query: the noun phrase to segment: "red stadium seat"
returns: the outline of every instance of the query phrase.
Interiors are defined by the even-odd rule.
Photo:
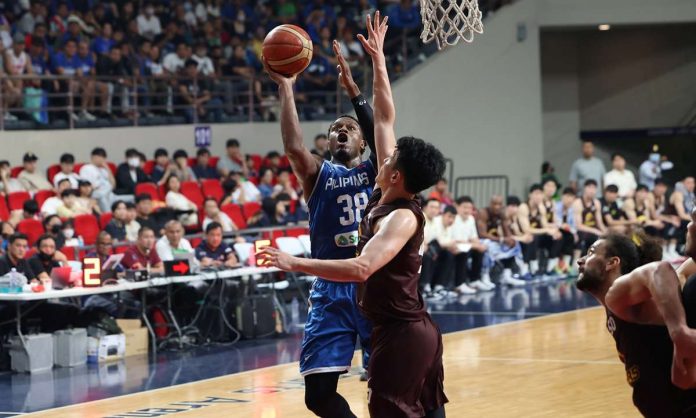
[[[73,171],[78,174],[80,174],[79,173],[81,169],[86,163],[76,163],[75,162]]]
[[[148,160],[144,162],[143,170],[147,175],[151,175],[154,169],[155,163],[155,161],[153,160]]]
[[[297,206],[298,201],[296,200],[291,200],[290,203],[289,208],[289,212],[292,214],[294,214]]]
[[[53,180],[56,174],[60,173],[61,168],[59,164],[53,164],[47,168],[47,177],[50,183],[53,184]]]
[[[2,197],[0,197],[0,220],[5,221],[9,220],[10,214],[7,204],[6,200]]]
[[[136,184],[135,191],[135,195],[146,194],[150,195],[152,200],[162,200],[160,197],[160,193],[158,187],[155,183],[151,183],[140,183]]]
[[[213,167],[211,168],[216,168],[217,166],[218,160],[219,162],[220,157],[216,156],[211,156],[209,159],[208,166]]]
[[[288,157],[286,156],[288,155],[284,155],[282,156],[281,157],[280,168],[289,168],[290,166],[290,162]]]
[[[191,246],[195,249],[203,240],[202,238],[194,238],[190,239]]]
[[[22,166],[11,167],[11,177],[13,178],[17,178],[20,173],[24,170],[24,167]]]
[[[258,178],[256,177],[249,177],[248,180],[256,186],[258,186],[259,182]]]
[[[250,154],[249,156],[253,162],[254,164],[254,168],[258,171],[261,167],[263,161],[263,157],[261,155],[255,154]]]
[[[204,179],[201,183],[201,187],[202,193],[204,197],[211,197],[215,198],[219,202],[220,202],[224,194],[220,181],[216,179]]]
[[[99,224],[95,216],[90,214],[86,214],[77,216],[73,219],[74,225],[75,235],[83,237],[84,244],[89,245],[93,245],[96,241],[97,236],[100,231]]]
[[[294,189],[298,189],[299,187],[299,182],[296,175],[294,173],[290,173],[289,176],[291,184]]]
[[[8,195],[8,203],[10,211],[17,210],[22,210],[24,202],[31,199],[31,197],[29,193],[25,191],[20,191],[16,192],[13,192]]]
[[[187,160],[187,165],[188,167],[192,167],[195,166],[197,160],[196,157],[189,157]]]
[[[112,212],[105,212],[100,215],[99,222],[100,226],[102,230],[105,229],[107,224],[111,221],[112,217]]]
[[[123,246],[118,246],[114,247],[114,253],[116,254],[120,254],[124,253],[128,250],[129,246],[127,245],[121,245]]]
[[[37,249],[34,247],[30,248],[29,248],[25,254],[24,259],[30,259],[31,257],[37,253]]]
[[[180,192],[200,208],[203,206],[204,198],[202,193],[201,188],[197,182],[193,181],[185,181],[181,183]]]
[[[79,250],[76,254],[76,249],[77,247],[68,246],[64,246],[60,251],[68,258],[68,260],[78,261],[82,261],[82,260],[85,256],[87,252],[86,250]]]
[[[113,175],[115,176],[117,171],[117,167],[115,163],[109,162],[107,162],[107,164]]]
[[[44,229],[41,221],[33,219],[22,219],[17,226],[17,231],[26,234],[28,238],[28,245],[33,246],[37,239],[44,233]]]
[[[242,207],[237,204],[231,203],[222,206],[221,209],[225,214],[227,214],[239,229],[244,229],[247,227],[247,223],[242,211]]]
[[[252,217],[261,210],[261,204],[258,202],[248,202],[243,205],[243,212],[247,220]]]
[[[286,231],[286,236],[291,237],[298,237],[301,235],[305,235],[309,233],[308,228],[302,227],[299,227],[295,228],[291,228],[287,230]]]
[[[54,191],[52,190],[40,190],[35,194],[34,198],[37,202],[37,203],[40,209],[41,208],[43,204],[47,199],[56,195]]]

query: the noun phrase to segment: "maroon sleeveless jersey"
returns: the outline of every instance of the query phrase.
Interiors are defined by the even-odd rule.
[[[418,220],[419,224],[415,233],[397,255],[383,267],[358,286],[358,304],[363,314],[377,325],[397,321],[417,321],[422,319],[427,315],[424,303],[418,289],[418,284],[422,259],[422,246],[424,238],[424,231],[425,220],[419,201],[415,199],[401,199],[385,204],[378,204],[382,194],[381,189],[376,189],[369,200],[359,228],[359,240],[357,250],[359,256],[368,241],[374,236],[373,229],[379,220],[397,209],[407,209],[412,211]]]

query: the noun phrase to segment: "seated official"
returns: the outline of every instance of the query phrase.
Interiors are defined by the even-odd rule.
[[[176,220],[171,220],[165,224],[165,235],[158,240],[156,244],[156,250],[158,255],[162,261],[169,261],[174,260],[176,255],[194,253],[194,250],[189,241],[184,237],[184,228],[180,221]]]
[[[105,231],[101,231],[97,236],[95,250],[88,252],[85,256],[85,258],[98,258],[100,261],[100,265],[104,265],[108,259],[113,253],[113,239],[109,233]],[[115,268],[115,272],[121,272],[124,270],[122,265],[118,264]]]
[[[147,269],[151,273],[164,273],[163,263],[154,248],[155,240],[155,235],[153,230],[148,227],[142,227],[138,232],[137,240],[134,245],[130,246],[125,253],[121,263],[126,269],[137,270]]]
[[[14,268],[19,273],[23,274],[30,281],[36,279],[36,275],[33,271],[28,261],[24,258],[26,254],[28,246],[28,239],[26,235],[22,233],[14,233],[8,239],[7,253],[2,257],[0,257],[0,277],[8,273]]]
[[[239,262],[232,247],[223,242],[223,233],[222,226],[217,222],[210,222],[205,231],[206,235],[206,239],[199,244],[195,251],[195,256],[200,262],[201,268],[212,267],[227,267],[231,268],[239,266]]]
[[[51,235],[45,234],[38,238],[36,245],[38,250],[28,261],[33,273],[40,279],[50,279],[51,271],[54,267],[60,267],[63,263],[67,263],[67,257],[61,252],[56,250],[56,243],[54,238]]]

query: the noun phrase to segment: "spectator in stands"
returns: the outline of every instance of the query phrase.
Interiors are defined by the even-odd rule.
[[[281,193],[275,198],[266,197],[262,201],[262,210],[260,211],[248,220],[248,227],[261,227],[280,226],[295,222],[296,220],[289,210],[290,202],[290,197],[286,194]]]
[[[78,191],[74,189],[66,189],[61,192],[61,196],[62,204],[56,208],[56,214],[60,217],[66,219],[70,219],[76,216],[91,213],[88,209],[83,207],[77,200]]]
[[[97,200],[92,197],[93,190],[92,186],[90,182],[86,180],[80,180],[78,187],[79,195],[78,200],[82,206],[88,208],[90,212],[98,216],[102,213],[102,211],[98,204]]]
[[[222,117],[221,101],[217,98],[212,96],[210,92],[209,83],[198,77],[197,61],[188,58],[184,67],[183,78],[179,79],[177,100],[177,104],[181,107],[189,123],[193,122],[196,118],[205,118],[209,110],[211,110],[212,116],[212,121],[219,122]]]
[[[164,273],[163,263],[154,247],[155,245],[155,235],[153,230],[147,227],[143,227],[138,232],[136,242],[127,249],[121,262],[126,269],[137,270],[147,270],[151,273]]]
[[[15,233],[8,238],[8,249],[6,254],[0,258],[0,276],[6,275],[8,273],[14,268],[18,273],[22,273],[30,281],[36,279],[36,275],[32,270],[29,263],[25,258],[28,246],[28,239],[26,235],[21,233]]]
[[[605,187],[603,197],[599,199],[602,206],[602,219],[610,232],[623,233],[628,233],[636,222],[635,220],[631,220],[627,214],[626,209],[633,210],[635,206],[632,199],[627,199],[620,207],[618,202],[619,190],[617,184],[610,184]]]
[[[37,171],[37,164],[38,158],[33,152],[26,152],[23,157],[23,169],[18,176],[18,180],[22,183],[24,189],[31,193],[35,193],[40,190],[49,190],[53,188],[46,178],[44,174]]]
[[[113,28],[111,23],[105,22],[101,28],[100,34],[93,39],[91,48],[93,52],[99,56],[104,55],[108,55],[112,48],[116,47],[116,43],[113,38]]]
[[[457,244],[457,252],[454,257],[455,269],[455,285],[457,288],[465,286],[475,290],[487,291],[495,288],[487,272],[482,274],[483,261],[484,255],[488,247],[479,240],[476,222],[474,215],[474,204],[472,199],[467,196],[462,196],[456,200],[457,215],[452,228],[452,238]]]
[[[423,292],[424,296],[430,298],[432,294],[433,281],[437,278],[443,276],[434,274],[439,267],[437,261],[442,250],[437,239],[437,234],[438,230],[434,220],[440,215],[440,202],[434,199],[429,199],[424,202],[422,207],[425,220],[424,231],[424,251],[419,286]]]
[[[130,111],[129,92],[129,88],[133,87],[131,80],[133,74],[133,66],[129,64],[123,55],[123,51],[125,43],[121,43],[110,50],[108,55],[100,55],[97,60],[96,67],[96,72],[99,77],[108,77],[108,81],[100,82],[98,89],[101,95],[101,103],[106,116],[116,115],[119,113],[113,111],[114,106],[113,101],[113,96],[119,96],[120,112],[125,113]]]
[[[227,140],[226,145],[226,155],[222,157],[218,160],[217,169],[222,177],[226,177],[232,173],[242,173],[243,176],[248,177],[248,172],[245,159],[244,159],[240,149],[240,142],[236,139],[232,138]]]
[[[653,147],[653,152],[649,154],[648,159],[641,164],[639,168],[639,180],[641,184],[645,184],[651,191],[655,186],[655,181],[661,177],[661,168],[660,164],[661,156],[657,150],[656,146]]]
[[[202,225],[204,231],[209,223],[214,222],[218,222],[222,227],[224,233],[238,231],[237,226],[226,213],[221,211],[216,200],[211,197],[207,197],[204,202],[204,210],[205,216]]]
[[[191,168],[196,178],[200,180],[207,179],[219,179],[220,176],[217,170],[213,167],[209,166],[210,156],[210,151],[206,148],[199,148],[196,155],[196,164]]]
[[[117,169],[116,177],[116,186],[115,193],[121,195],[133,195],[137,184],[151,181],[150,177],[145,173],[141,167],[142,163],[140,159],[140,154],[135,148],[128,148],[125,152],[126,161],[120,164]]]
[[[456,296],[457,292],[451,291],[453,282],[452,277],[453,272],[452,265],[453,256],[457,251],[457,245],[452,236],[452,229],[457,213],[455,208],[449,205],[445,207],[444,212],[440,215],[433,217],[429,230],[430,240],[430,250],[438,253],[433,255],[438,264],[435,275],[436,279],[430,297],[436,299]],[[470,294],[476,291],[465,285],[457,289],[462,293]],[[430,207],[429,211],[431,215],[435,215],[434,204],[430,203]],[[439,205],[437,212],[439,214]],[[431,201],[436,199],[428,199]],[[433,239],[436,243],[432,243]]]
[[[76,121],[81,119],[89,121],[93,121],[97,118],[87,111],[87,107],[91,100],[91,97],[94,93],[94,86],[87,83],[83,85],[79,79],[82,75],[82,71],[80,61],[77,52],[77,42],[72,39],[68,39],[65,43],[62,51],[58,52],[53,58],[52,62],[53,66],[53,73],[60,75],[72,77],[66,82],[61,82],[61,89],[64,93],[70,91],[74,97],[80,97],[81,114],[72,113],[70,116]]]
[[[542,165],[541,172],[541,184],[544,185],[546,184],[548,180],[552,180],[555,184],[557,189],[561,187],[561,184],[557,177],[555,173],[555,167],[549,162],[545,161]]]
[[[207,45],[203,42],[199,42],[195,47],[194,53],[191,57],[197,64],[197,68],[198,74],[204,77],[213,77],[216,75],[214,66],[212,61],[210,57],[208,57],[208,49]]]
[[[289,170],[281,170],[278,175],[277,184],[273,188],[272,192],[271,197],[275,197],[281,193],[285,193],[289,195],[292,200],[298,200],[299,197],[297,191],[294,187],[292,183]]]
[[[34,74],[31,61],[27,53],[25,52],[26,48],[24,36],[16,33],[12,47],[5,50],[4,61],[5,73],[11,77],[16,76],[20,77],[24,75]],[[22,93],[27,86],[25,81],[20,78],[7,81],[12,87],[8,90],[13,90],[19,94],[13,94],[15,101],[9,104],[13,106],[21,105]],[[7,118],[5,120],[16,120],[16,118]]]
[[[687,176],[682,181],[677,183],[669,199],[670,207],[673,208],[673,213],[679,221],[679,226],[677,229],[678,245],[681,246],[685,243],[687,229],[687,225],[691,222],[691,214],[694,209],[694,202],[696,198],[694,191],[696,185],[694,176]]]
[[[52,38],[60,38],[67,30],[68,25],[67,21],[70,12],[67,3],[61,2],[56,9],[56,14],[51,18],[49,22],[50,28],[50,33]]]
[[[30,199],[23,202],[22,210],[12,210],[9,221],[15,228],[22,220],[27,219],[41,220],[38,204],[35,200]]]
[[[619,153],[614,153],[612,156],[612,170],[607,173],[604,177],[604,183],[606,186],[611,185],[616,185],[618,189],[618,195],[620,199],[623,199],[632,197],[637,186],[634,174],[631,171],[626,169],[626,162],[624,156]]]
[[[30,8],[19,20],[16,24],[16,29],[18,34],[25,35],[32,33],[36,24],[41,23],[45,23],[47,18],[47,10],[45,5],[38,1],[32,1]]]
[[[44,234],[38,238],[36,243],[37,251],[28,261],[32,271],[38,279],[50,279],[52,269],[55,267],[60,267],[63,263],[67,264],[68,261],[66,256],[61,252],[57,250],[54,238],[50,235]]]
[[[1,239],[0,248],[0,255],[4,255],[6,253],[8,244],[8,240],[11,235],[15,233],[14,227],[8,222],[0,221],[0,241]]]
[[[576,268],[572,262],[575,255],[580,256],[575,253],[575,243],[578,241],[577,230],[575,222],[575,217],[573,213],[573,204],[575,200],[575,192],[571,187],[566,187],[563,191],[560,201],[555,203],[554,214],[554,221],[562,235],[562,248],[561,246],[562,261],[559,265],[559,270],[565,274]]]
[[[633,205],[625,210],[628,218],[636,223],[647,234],[654,237],[662,237],[662,231],[666,225],[662,221],[658,219],[655,210],[654,203],[651,198],[647,186],[638,183],[633,200]],[[667,252],[666,245],[663,245],[663,254]]]
[[[172,76],[176,76],[184,67],[186,61],[189,57],[190,53],[187,44],[184,42],[182,42],[177,45],[175,53],[174,51],[164,56],[162,63],[164,70],[168,72],[168,74]]]
[[[154,12],[154,8],[152,4],[146,4],[144,8],[141,9],[141,14],[138,15],[137,22],[138,31],[139,35],[148,40],[154,40],[154,38],[162,32],[160,20],[158,16]]]
[[[314,142],[314,147],[311,151],[312,154],[319,156],[326,160],[331,160],[331,154],[329,150],[329,143],[327,135],[323,133],[315,135]]]
[[[83,245],[83,238],[80,236],[75,236],[74,224],[72,220],[66,220],[61,226],[61,235],[64,240],[64,246],[69,247],[74,247]]]
[[[41,214],[44,218],[49,215],[55,215],[59,207],[63,206],[63,192],[70,189],[70,180],[64,179],[59,182],[57,187],[55,189],[55,196],[52,196],[45,200],[41,206]]]
[[[272,170],[274,176],[277,175],[281,167],[282,162],[280,153],[276,151],[271,151],[266,154],[263,168],[268,168]]]
[[[195,250],[195,256],[200,262],[201,268],[212,267],[226,267],[230,268],[238,266],[239,262],[233,249],[228,244],[223,241],[223,233],[222,226],[216,222],[212,222],[207,225],[205,231],[206,237]]]
[[[401,0],[398,5],[396,3],[387,8],[387,14],[391,25],[395,28],[407,30],[410,30],[419,28],[421,24],[420,9],[418,5],[411,0]]]
[[[606,230],[601,212],[602,205],[596,197],[598,183],[593,179],[587,179],[584,184],[582,195],[576,199],[573,205],[573,212],[578,233],[579,247],[581,251],[581,255],[586,253],[589,248]]]
[[[274,174],[271,168],[266,167],[261,169],[261,172],[259,178],[259,183],[257,187],[263,198],[271,197],[273,193],[273,184]]]
[[[126,225],[128,216],[126,202],[119,200],[114,202],[111,208],[112,218],[104,229],[116,241],[126,241]]]
[[[165,234],[156,242],[156,250],[158,255],[162,261],[172,261],[176,255],[194,254],[194,250],[189,241],[184,237],[184,229],[181,223],[177,220],[171,220],[166,223],[164,228]]]
[[[188,165],[188,155],[185,150],[179,149],[174,152],[173,156],[173,160],[171,166],[171,174],[176,176],[181,182],[188,181],[197,181],[196,175]]]
[[[600,189],[602,188],[602,184],[606,171],[603,162],[598,158],[594,156],[594,144],[590,141],[584,141],[582,145],[582,158],[576,160],[572,165],[569,178],[571,187],[580,193],[579,186],[586,184],[586,180],[593,180]]]
[[[198,223],[197,206],[190,200],[180,192],[180,181],[175,175],[170,175],[166,178],[165,185],[165,189],[166,193],[165,200],[167,207],[180,213],[178,218],[184,226],[193,226]]]
[[[11,177],[11,169],[9,161],[3,159],[0,163],[0,195],[4,196],[14,192],[25,191],[23,184],[17,179]]]
[[[80,179],[77,173],[74,172],[75,159],[72,153],[65,153],[61,155],[59,162],[60,166],[60,171],[54,176],[53,180],[53,184],[57,187],[60,181],[67,178],[70,182],[70,188],[77,189],[79,186],[79,181]]]
[[[127,213],[125,225],[126,233],[126,240],[130,242],[134,242],[137,240],[138,232],[141,228],[140,223],[136,220],[137,214],[136,205],[132,202],[126,202],[126,213]]]
[[[154,162],[155,162],[151,176],[152,181],[160,185],[164,184],[164,181],[168,178],[171,173],[171,166],[167,150],[163,148],[159,148],[155,150],[154,157]]]
[[[554,223],[548,221],[549,217],[544,202],[543,188],[539,184],[535,184],[530,187],[527,201],[520,204],[517,213],[517,224],[521,235],[525,237],[521,241],[524,261],[529,267],[529,272],[532,276],[539,275],[548,275],[557,268],[562,242],[562,235]],[[547,254],[548,266],[540,266],[541,250],[545,250]]]
[[[97,84],[94,79],[96,75],[96,68],[94,54],[90,49],[88,40],[80,40],[77,46],[77,59],[79,63],[81,74],[80,82],[83,90],[88,92],[88,94],[83,93],[81,100],[86,101],[85,108],[90,109],[92,114],[94,114],[94,108],[95,96],[98,92],[102,98],[109,93],[107,87],[104,83]],[[103,109],[106,109],[105,103],[102,103]]]
[[[448,184],[446,179],[442,178],[436,184],[431,192],[428,197],[430,199],[435,199],[439,201],[444,205],[453,205],[454,203],[452,196],[448,189]]]
[[[44,230],[47,234],[53,237],[56,244],[56,248],[62,249],[65,244],[65,237],[61,234],[61,230],[63,226],[63,223],[60,218],[56,215],[49,215],[43,219],[42,225],[43,223]]]
[[[328,59],[316,53],[309,65],[303,74],[303,78],[304,82],[301,87],[302,91],[319,92],[327,93],[335,90],[337,79],[336,69]],[[325,95],[316,100],[317,104],[324,105],[330,104]],[[324,110],[321,106],[316,109],[321,114]]]
[[[141,227],[146,226],[154,230],[156,236],[159,236],[161,227],[158,221],[152,216],[153,208],[151,197],[149,194],[140,194],[135,197],[136,213],[136,217],[135,219]]]
[[[98,201],[100,211],[108,211],[114,199],[113,189],[115,185],[115,179],[107,163],[107,153],[103,148],[97,147],[92,150],[90,163],[83,166],[80,171],[80,177],[84,180],[89,181],[93,189],[91,196]]]

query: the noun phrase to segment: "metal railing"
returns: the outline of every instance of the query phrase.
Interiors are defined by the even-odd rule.
[[[485,206],[493,195],[500,195],[507,198],[509,191],[509,178],[504,175],[493,175],[489,176],[462,176],[457,178],[455,182],[455,199],[464,196],[470,196],[476,205],[481,207]]]

